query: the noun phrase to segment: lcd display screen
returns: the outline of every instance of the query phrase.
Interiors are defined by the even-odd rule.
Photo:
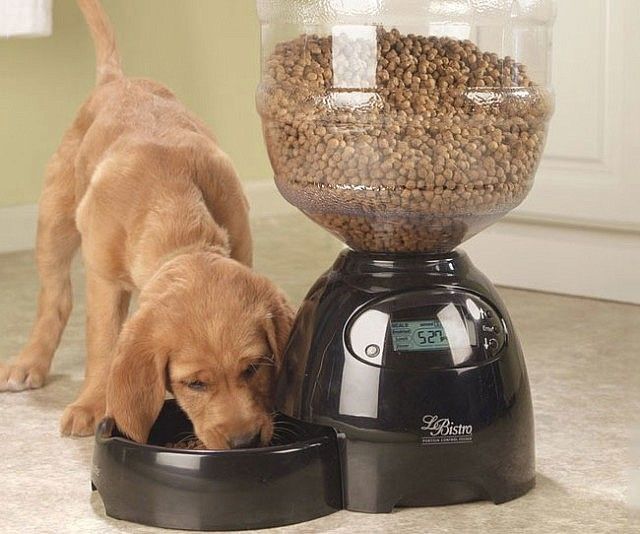
[[[440,321],[436,319],[424,319],[426,320],[406,321],[395,321],[391,322],[391,330],[393,346],[395,351],[419,351],[440,350],[449,348],[449,342],[444,329]]]

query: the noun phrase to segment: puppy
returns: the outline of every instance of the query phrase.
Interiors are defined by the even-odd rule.
[[[112,28],[98,0],[77,0],[96,43],[98,84],[80,111],[48,167],[40,205],[36,254],[41,285],[36,322],[25,347],[11,365],[0,366],[0,391],[18,391],[43,386],[72,307],[70,265],[75,251],[81,244],[86,274],[87,360],[85,381],[77,400],[67,407],[60,422],[62,435],[89,436],[105,413],[114,417],[119,428],[132,439],[145,443],[169,388],[192,421],[196,434],[208,448],[239,447],[258,440],[265,445],[271,438],[275,380],[282,366],[283,351],[294,315],[283,294],[266,279],[252,272],[252,247],[247,203],[234,168],[205,126],[179,103],[168,89],[154,81],[124,78],[116,49]],[[127,320],[130,294],[139,289],[139,309]]]

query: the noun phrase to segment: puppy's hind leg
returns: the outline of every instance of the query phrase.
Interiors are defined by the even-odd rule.
[[[39,294],[36,320],[26,344],[16,359],[9,365],[0,364],[0,391],[19,391],[41,387],[44,383],[49,370],[54,353],[58,345],[72,308],[72,290],[70,276],[71,263],[75,252],[80,244],[80,236],[75,225],[74,214],[75,210],[73,172],[73,157],[66,158],[60,153],[54,157],[49,166],[45,186],[40,200],[36,254],[41,288]],[[68,152],[72,152],[70,146]]]

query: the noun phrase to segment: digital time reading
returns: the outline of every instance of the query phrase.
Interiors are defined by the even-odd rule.
[[[391,321],[391,330],[393,346],[395,351],[419,351],[440,350],[449,348],[449,342],[444,329],[440,321],[436,319],[426,319],[428,320],[408,321]]]

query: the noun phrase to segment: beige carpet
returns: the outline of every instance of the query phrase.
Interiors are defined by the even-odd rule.
[[[640,526],[627,507],[633,468],[637,469],[638,449],[631,451],[632,433],[638,429],[640,406],[640,307],[510,290],[501,290],[521,337],[528,363],[536,415],[538,486],[522,499],[498,506],[486,502],[438,508],[404,509],[389,515],[370,515],[342,512],[305,524],[276,530],[272,532],[409,533],[615,533],[640,532]],[[118,532],[129,533],[153,532],[157,530],[106,518],[98,495],[91,493],[89,479],[92,439],[63,439],[58,436],[58,422],[64,406],[72,400],[80,387],[83,370],[83,292],[80,265],[74,271],[77,305],[53,365],[51,380],[43,390],[25,393],[0,394],[0,534],[77,532],[98,533]],[[298,301],[310,284],[331,262],[339,246],[331,238],[296,214],[279,219],[262,219],[256,228],[257,268],[273,277]],[[31,252],[0,256],[0,360],[7,361],[25,341],[34,312],[36,277]]]

